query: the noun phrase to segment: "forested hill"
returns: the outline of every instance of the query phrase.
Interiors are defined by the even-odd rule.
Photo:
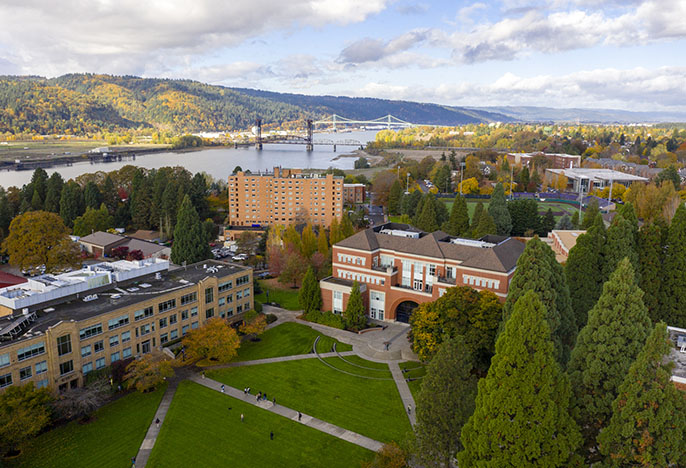
[[[151,128],[178,133],[205,131],[224,131],[250,128],[257,117],[262,118],[265,124],[279,124],[311,117],[316,118],[334,113],[355,119],[372,119],[389,114],[410,122],[447,125],[496,121],[511,121],[515,119],[494,112],[471,110],[431,104],[363,98],[286,94],[209,85],[194,81],[141,78],[137,77],[84,74],[71,74],[55,78],[0,76],[0,133],[79,134],[120,131],[133,128]]]

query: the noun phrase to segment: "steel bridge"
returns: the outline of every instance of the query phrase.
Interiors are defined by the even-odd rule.
[[[418,125],[403,120],[389,114],[385,116],[370,120],[356,120],[343,117],[333,113],[332,115],[328,116],[321,120],[315,121],[314,124],[328,125],[332,125],[335,132],[337,129],[337,125],[384,125],[387,129],[394,128],[404,128]]]

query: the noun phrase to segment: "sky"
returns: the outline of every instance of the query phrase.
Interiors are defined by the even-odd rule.
[[[54,76],[78,72],[192,79],[212,84],[308,94],[323,94],[388,98],[462,106],[525,106],[572,107],[686,111],[686,0],[502,0],[498,1],[358,0],[4,0],[0,1],[0,74]]]

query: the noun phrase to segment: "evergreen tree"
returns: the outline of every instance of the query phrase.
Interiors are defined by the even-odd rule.
[[[508,295],[503,310],[503,320],[500,325],[502,331],[513,310],[515,303],[528,291],[533,291],[538,294],[545,307],[546,315],[559,362],[565,365],[569,358],[569,352],[573,346],[577,331],[576,322],[572,308],[569,290],[565,280],[563,268],[556,260],[552,249],[536,237],[527,242],[524,251],[517,261],[517,267],[510,283]]]
[[[110,214],[114,214],[116,211],[120,200],[118,191],[111,176],[109,174],[103,183],[102,192],[103,200]]]
[[[132,190],[130,198],[130,207],[131,220],[134,227],[138,229],[147,229],[151,227],[150,218],[151,214],[152,192],[149,181],[142,170],[138,169],[134,175],[132,183]]]
[[[322,303],[321,294],[319,283],[316,279],[313,268],[310,266],[303,278],[300,290],[298,296],[299,305],[306,315],[312,312],[318,312],[321,308]]]
[[[209,215],[209,208],[207,200],[207,191],[208,189],[206,180],[202,173],[196,173],[193,177],[190,185],[189,194],[192,203],[201,219],[206,219]]]
[[[475,228],[474,237],[478,239],[484,236],[489,234],[493,235],[497,233],[497,227],[493,219],[488,212],[483,212],[480,217],[478,225]]]
[[[48,178],[46,193],[44,201],[44,210],[55,213],[59,213],[60,209],[60,202],[62,190],[64,185],[64,181],[59,172],[55,172]]]
[[[512,226],[511,235],[517,236],[532,235],[541,232],[541,220],[538,211],[538,203],[532,199],[522,199],[512,201],[507,204],[507,208],[510,214],[512,222]]]
[[[450,467],[453,459],[462,447],[460,441],[461,429],[474,411],[477,383],[477,377],[472,373],[473,361],[462,336],[459,335],[444,342],[428,366],[416,404],[417,423],[414,429],[416,438],[415,452],[422,466],[439,466]]]
[[[541,229],[538,234],[543,237],[547,236],[549,232],[555,229],[555,219],[551,209],[549,208],[546,213],[542,220],[541,225]]]
[[[480,221],[481,217],[484,212],[484,207],[483,202],[479,201],[476,205],[474,212],[472,216],[471,222],[472,232],[476,231],[476,229]],[[471,237],[475,237],[473,233]]]
[[[317,239],[315,235],[311,225],[307,224],[303,230],[301,236],[301,252],[304,257],[308,260],[317,250]]]
[[[187,194],[182,202],[177,215],[177,222],[174,231],[174,241],[172,245],[171,259],[175,264],[180,265],[184,263],[189,264],[201,261],[210,258],[211,254],[209,246],[202,226],[197,213],[191,202],[190,198]]]
[[[445,203],[438,199],[439,198],[432,197],[432,201],[434,205],[434,208],[436,212],[436,222],[439,227],[443,225],[448,221],[450,214]]]
[[[8,234],[10,224],[12,220],[13,216],[6,192],[1,186],[0,188],[0,238],[4,238],[4,236]]]
[[[34,193],[37,192],[41,200],[44,200],[46,195],[48,178],[47,172],[42,168],[36,168],[33,173],[30,185],[31,185]],[[33,198],[33,192],[30,197]]]
[[[639,273],[639,263],[636,240],[632,227],[631,222],[625,219],[621,214],[617,214],[614,218],[611,227],[607,230],[604,251],[603,278],[607,279],[616,268],[620,260],[626,257],[630,259],[636,278]]]
[[[35,211],[38,211],[43,209],[43,201],[40,196],[38,190],[34,190],[31,202],[31,209]]]
[[[330,245],[332,246],[344,239],[341,234],[340,225],[337,217],[333,217],[331,224],[329,228],[329,233]]]
[[[577,211],[575,211],[572,216],[571,218],[571,222],[574,230],[579,228],[579,212]]]
[[[683,203],[678,207],[670,225],[667,238],[667,244],[665,249],[663,285],[661,294],[662,316],[666,322],[673,326],[684,328],[686,324],[686,280],[686,208]]]
[[[594,197],[590,202],[585,211],[581,223],[581,228],[586,230],[595,223],[596,217],[601,217],[601,216],[597,200]]]
[[[573,309],[575,313],[577,326],[582,327],[586,324],[588,312],[596,303],[602,292],[603,280],[604,251],[605,237],[602,230],[596,226],[592,226],[586,233],[579,236],[575,245],[570,251],[565,266],[565,273]]]
[[[465,198],[458,194],[457,194],[454,200],[453,206],[452,206],[449,218],[443,230],[447,233],[454,236],[461,236],[466,234],[469,230],[469,216],[468,209]]]
[[[79,185],[73,181],[69,181],[63,188],[60,200],[60,215],[64,221],[65,225],[70,227],[73,226],[73,221],[84,212],[83,196]]]
[[[389,214],[394,215],[399,215],[401,207],[401,202],[403,195],[403,188],[399,180],[397,178],[391,186],[389,193],[388,202],[388,210]]]
[[[596,305],[589,311],[588,322],[580,332],[569,365],[569,373],[573,391],[572,413],[580,427],[585,441],[586,455],[592,463],[597,453],[595,445],[596,438],[601,429],[606,426],[610,419],[612,411],[612,404],[618,393],[618,388],[632,363],[642,348],[648,335],[651,325],[646,308],[642,300],[643,292],[638,288],[630,261],[626,257],[618,266],[604,286],[603,291]]]
[[[84,194],[84,198],[85,208],[99,209],[103,199],[102,195],[95,182],[89,181],[86,185],[83,192]]]
[[[403,195],[401,202],[401,214],[407,215],[411,218],[414,218],[417,212],[417,208],[419,204],[422,199],[422,194],[420,190],[416,190],[407,195]]]
[[[635,209],[632,203],[627,202],[622,205],[618,208],[618,213],[622,215],[624,219],[630,223],[631,229],[634,235],[634,245],[638,245],[639,235],[639,229],[638,220]]]
[[[502,183],[498,183],[495,187],[490,200],[488,211],[496,226],[496,234],[505,236],[509,236],[512,229],[512,220],[510,214],[507,208],[507,204]]]
[[[415,221],[415,226],[422,230],[430,233],[438,230],[439,226],[437,222],[437,217],[433,200],[433,195],[427,194],[422,204],[422,208]]]
[[[640,353],[629,369],[627,375],[618,389],[618,394],[612,405],[612,416],[608,425],[600,434],[598,438],[601,453],[604,457],[604,467],[669,467],[686,466],[686,401],[682,392],[677,389],[671,379],[673,363],[666,358],[670,353],[672,346],[665,323],[658,323],[652,331]]]
[[[664,260],[665,242],[665,230],[662,224],[654,222],[643,227],[639,234],[639,250],[640,277],[639,286],[644,291],[644,296],[643,300],[648,310],[651,320],[656,323],[665,319],[662,314],[660,303],[661,298],[660,294],[665,275],[663,264]]]
[[[555,228],[559,230],[574,230],[574,226],[569,216],[570,215],[564,214],[560,219],[557,224]]]
[[[329,247],[327,239],[325,230],[320,227],[317,238],[317,252],[323,255],[324,258],[327,259],[329,258]]]
[[[131,221],[130,211],[129,210],[129,206],[130,206],[128,202],[122,203],[118,206],[114,216],[114,224],[118,227],[127,228]]]
[[[365,309],[358,282],[355,280],[350,294],[346,308],[343,313],[346,324],[346,328],[353,331],[358,331],[366,326],[367,320],[365,313]]]
[[[479,381],[475,412],[463,428],[461,441],[465,449],[457,455],[459,467],[489,466],[496,467],[534,467],[549,468],[569,466],[570,458],[581,442],[578,428],[568,412],[570,391],[568,379],[555,360],[555,353],[545,307],[534,291],[528,291],[517,300],[513,308],[511,317],[497,341],[496,350],[487,377]]]
[[[344,213],[341,219],[340,230],[342,238],[341,240],[345,239],[351,236],[356,232],[354,228],[351,220],[347,213]]]

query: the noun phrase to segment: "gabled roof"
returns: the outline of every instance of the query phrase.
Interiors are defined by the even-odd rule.
[[[105,247],[123,242],[126,240],[126,237],[101,231],[96,232],[91,234],[80,238],[79,241],[82,242],[98,246]]]

